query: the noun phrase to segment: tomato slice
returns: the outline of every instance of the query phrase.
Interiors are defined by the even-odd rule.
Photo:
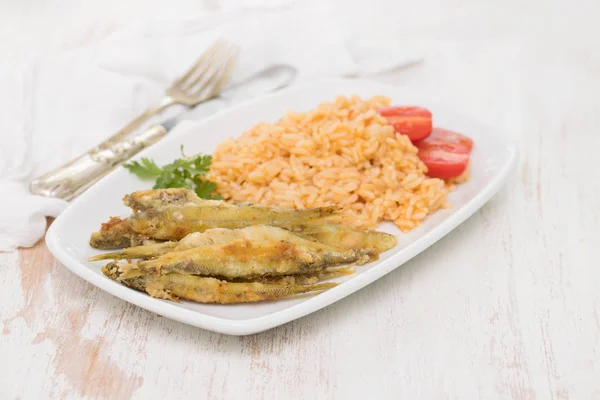
[[[427,138],[424,139],[415,143],[415,146],[421,149],[431,148],[435,149],[439,149],[453,153],[458,153],[469,154],[473,146],[473,141],[468,137],[452,131],[435,127]]]
[[[394,106],[392,107],[387,107],[377,110],[379,114],[386,118],[387,122],[392,125],[397,133],[407,135],[412,142],[424,139],[431,133],[432,127],[432,115],[430,111],[424,108],[415,106]]]
[[[451,153],[464,154],[469,154],[469,148],[462,144],[455,144],[442,141],[428,141],[427,138],[424,140],[413,144],[420,150],[429,149],[436,149],[444,151]]]
[[[425,148],[423,149],[419,149],[418,156],[428,168],[427,175],[435,178],[448,179],[457,177],[465,171],[468,164],[469,158],[469,154],[448,152],[441,149],[431,148]]]

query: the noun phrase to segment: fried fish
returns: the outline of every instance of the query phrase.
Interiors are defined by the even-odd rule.
[[[114,249],[140,245],[150,239],[154,241],[176,241],[194,232],[202,232],[208,229],[217,228],[235,229],[256,225],[269,225],[287,228],[295,227],[313,221],[325,219],[332,216],[338,211],[338,207],[332,206],[301,210],[286,209],[248,204],[233,204],[222,201],[201,199],[193,192],[187,189],[179,188],[175,189],[162,189],[138,191],[127,195],[123,198],[124,203],[135,212],[128,218],[122,219],[115,217],[102,225],[100,231],[93,233],[90,240],[90,246],[101,249]]]
[[[340,223],[326,222],[320,222],[307,224],[293,228],[292,230],[303,236],[313,239],[321,243],[335,246],[344,249],[371,249],[378,254],[397,246],[397,236],[388,233],[371,230],[358,230],[346,225]]]
[[[246,239],[239,239],[223,245],[209,245],[196,247],[186,250],[167,253],[152,259],[135,263],[120,264],[124,274],[128,277],[151,274],[161,275],[175,272],[185,274],[207,276],[219,276],[227,279],[260,277],[267,276],[278,276],[316,272],[328,267],[355,262],[361,264],[369,261],[369,256],[354,250],[334,250],[320,251],[314,248],[284,241],[252,242]]]
[[[134,289],[148,293],[152,297],[178,301],[180,298],[200,303],[210,303],[225,304],[246,303],[277,299],[305,293],[321,291],[335,287],[337,284],[332,282],[310,285],[304,285],[249,282],[228,282],[214,278],[174,273],[162,275],[143,275],[130,278],[123,277],[120,268],[112,263],[102,269],[103,273],[110,278],[120,282]]]
[[[132,230],[129,219],[122,219],[118,217],[111,217],[108,222],[102,223],[101,228],[99,231],[92,233],[89,243],[92,247],[100,249],[115,249],[141,245],[149,241],[150,238],[144,235],[138,233]]]
[[[89,261],[96,261],[108,259],[150,259],[174,252],[179,252],[201,246],[214,245],[221,245],[241,240],[254,245],[271,245],[277,243],[290,243],[321,254],[329,260],[334,260],[346,250],[352,251],[360,256],[372,256],[376,254],[371,249],[351,248],[340,248],[330,244],[325,244],[318,241],[308,239],[288,230],[276,227],[264,225],[257,225],[239,229],[214,228],[201,232],[191,233],[178,242],[167,242],[131,247],[115,252],[102,254],[92,257]],[[246,248],[252,247],[246,244]]]
[[[213,228],[223,228],[234,229],[257,225],[267,225],[279,227],[289,227],[298,226],[317,219],[325,218],[332,215],[337,211],[337,207],[326,207],[302,210],[281,209],[254,205],[236,205],[208,200],[209,203],[189,203],[179,206],[170,205],[137,213],[129,218],[132,230],[142,235],[158,240],[178,240],[193,232],[201,232]]]

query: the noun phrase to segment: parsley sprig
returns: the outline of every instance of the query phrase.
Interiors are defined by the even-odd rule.
[[[155,179],[155,183],[152,189],[169,188],[187,188],[193,190],[200,198],[209,199],[222,199],[222,197],[214,193],[217,185],[213,182],[202,179],[202,176],[208,172],[212,161],[212,155],[203,155],[200,153],[189,157],[185,155],[181,145],[181,151],[182,157],[175,160],[171,163],[160,167],[151,159],[143,157],[138,161],[123,164],[130,172],[142,179]]]

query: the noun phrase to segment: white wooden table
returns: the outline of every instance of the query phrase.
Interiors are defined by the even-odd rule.
[[[425,65],[392,73],[380,79],[423,91],[496,126],[519,144],[519,166],[503,189],[475,215],[432,248],[365,289],[321,311],[268,332],[248,337],[229,337],[193,328],[149,313],[92,287],[55,262],[42,242],[31,249],[0,255],[0,399],[82,398],[339,399],[370,398],[385,399],[600,399],[600,268],[600,179],[598,168],[600,141],[600,4],[597,0],[565,2],[455,0],[351,2],[337,1],[341,11],[370,5],[374,33],[395,43],[418,39],[425,51]],[[218,1],[151,1],[45,2],[37,1],[3,3],[0,7],[0,40],[3,64],[27,54],[52,52],[97,40],[135,17],[184,15],[200,8],[217,10],[224,5]],[[403,22],[411,19],[411,29],[403,29]]]

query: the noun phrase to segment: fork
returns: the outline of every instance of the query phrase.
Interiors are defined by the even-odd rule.
[[[92,149],[71,161],[33,180],[30,185],[30,189],[33,194],[60,198],[67,201],[77,196],[119,165],[153,143],[148,141],[125,140],[152,117],[174,105],[183,105],[191,108],[218,95],[221,90],[228,81],[237,56],[238,50],[236,46],[220,39],[208,48],[189,69],[186,73],[177,79],[167,88],[165,97],[157,104],[149,108],[119,131]]]

